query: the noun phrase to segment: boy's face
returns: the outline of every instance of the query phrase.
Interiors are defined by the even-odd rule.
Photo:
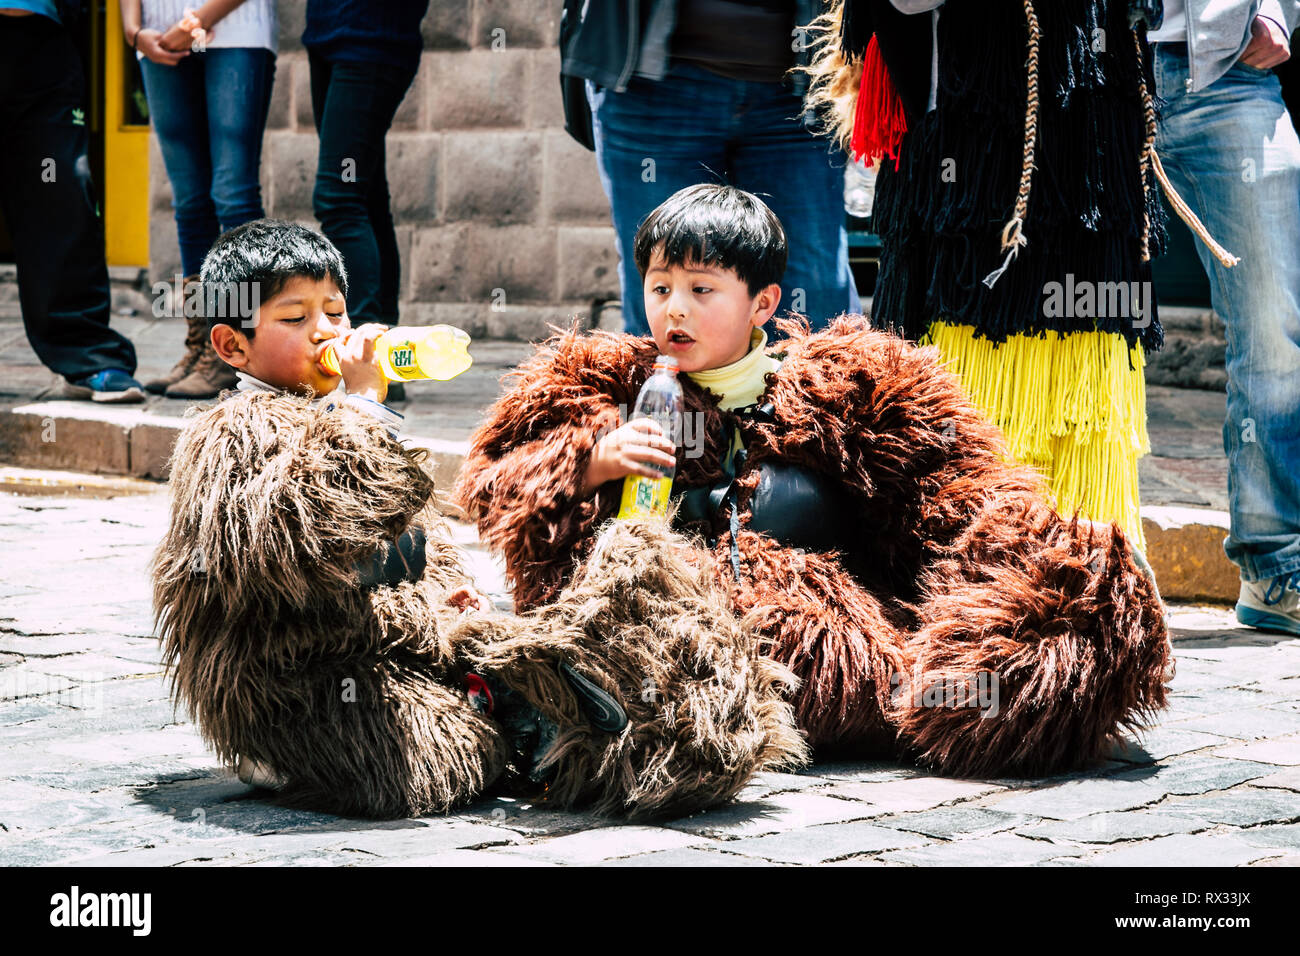
[[[749,352],[751,331],[764,324],[775,312],[780,300],[780,286],[774,283],[751,296],[746,285],[732,269],[691,263],[670,266],[665,263],[660,249],[655,249],[643,281],[644,300],[650,329],[660,353],[677,359],[680,371],[691,372],[716,369],[740,360]]]
[[[256,316],[255,336],[251,338],[231,326],[215,326],[212,331],[212,342],[221,358],[234,367],[275,387],[317,397],[333,392],[341,377],[330,372],[321,364],[325,349],[351,329],[344,300],[333,279],[316,280],[309,277],[294,277],[289,280],[276,295],[261,303]]]

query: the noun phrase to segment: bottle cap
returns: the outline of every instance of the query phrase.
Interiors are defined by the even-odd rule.
[[[654,368],[670,368],[676,372],[678,369],[678,360],[673,357],[660,354],[656,359],[654,363]]]

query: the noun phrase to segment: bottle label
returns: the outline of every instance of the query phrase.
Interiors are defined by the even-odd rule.
[[[390,353],[390,359],[391,363],[395,369],[404,370],[413,368],[415,364],[415,348],[407,342],[401,346],[393,348]]]
[[[672,485],[672,478],[651,479],[639,476],[628,476],[625,480],[618,518],[623,519],[634,517],[665,517],[668,510]]]

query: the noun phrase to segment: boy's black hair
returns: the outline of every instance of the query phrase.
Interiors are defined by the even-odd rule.
[[[301,277],[317,280],[332,279],[346,300],[348,289],[346,272],[340,252],[326,237],[309,228],[287,221],[264,218],[245,223],[220,235],[206,255],[200,271],[205,311],[209,327],[228,324],[252,338],[255,330],[252,315],[242,315],[278,294],[290,279]]]
[[[634,238],[633,253],[640,274],[644,278],[656,249],[662,246],[662,256],[668,266],[691,265],[716,266],[732,270],[746,283],[751,297],[769,285],[780,282],[786,267],[788,251],[784,230],[777,216],[754,194],[731,186],[705,183],[687,187],[675,193],[650,213],[640,226]]]

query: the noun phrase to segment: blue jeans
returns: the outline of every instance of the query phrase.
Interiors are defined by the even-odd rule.
[[[223,231],[264,216],[260,190],[259,171],[263,135],[275,71],[275,55],[265,48],[217,48],[189,55],[174,66],[160,65],[146,59],[140,61],[150,113],[172,188],[183,273],[195,275],[214,240]]]
[[[1213,306],[1226,325],[1227,417],[1222,437],[1229,462],[1230,533],[1224,544],[1227,556],[1240,567],[1244,581],[1259,581],[1300,570],[1300,144],[1281,97],[1279,80],[1273,74],[1239,64],[1199,94],[1187,92],[1188,63],[1185,48],[1158,44],[1154,63],[1158,95],[1166,100],[1156,146],[1171,181],[1222,246],[1242,259],[1235,268],[1224,269],[1199,242],[1197,248],[1210,279]]]
[[[383,322],[394,326],[399,320],[400,260],[386,174],[386,137],[396,112],[416,74],[408,67],[396,64],[342,60],[334,62],[309,49],[310,82],[314,119],[319,137],[319,152],[312,207],[324,234],[339,248],[348,276],[347,310],[354,326],[367,322]]]
[[[641,278],[631,251],[637,228],[649,212],[681,188],[703,182],[724,182],[757,194],[777,214],[786,232],[789,254],[778,314],[791,310],[807,315],[816,328],[840,313],[862,308],[849,268],[843,197],[844,158],[837,149],[832,157],[829,140],[812,136],[798,118],[802,102],[782,84],[733,80],[687,64],[675,63],[661,82],[634,77],[624,93],[587,83],[601,182],[610,201],[619,257],[625,331],[648,335]]]

